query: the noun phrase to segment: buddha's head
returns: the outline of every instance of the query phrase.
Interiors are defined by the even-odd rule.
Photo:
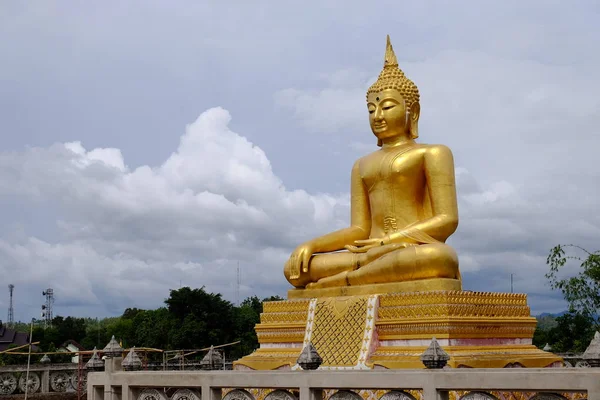
[[[414,139],[418,137],[418,122],[420,114],[419,95],[417,86],[405,76],[402,70],[400,69],[388,35],[384,66],[377,80],[367,91],[367,105],[370,116],[370,125],[374,134],[378,139],[378,146],[382,145],[383,140],[400,136],[406,136]]]

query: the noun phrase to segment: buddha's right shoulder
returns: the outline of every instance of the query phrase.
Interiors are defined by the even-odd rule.
[[[356,160],[353,166],[353,168],[358,169],[365,166],[365,164],[369,162],[372,158],[372,154],[374,153],[363,156]]]
[[[433,155],[433,156],[442,155],[446,155],[452,156],[452,152],[450,148],[448,146],[441,144],[427,144],[429,145],[424,145],[424,149],[425,147],[427,153]]]

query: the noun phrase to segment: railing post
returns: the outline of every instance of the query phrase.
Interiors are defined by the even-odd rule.
[[[124,383],[122,386],[121,400],[133,400],[133,394],[131,389],[130,388],[128,383]]]
[[[112,357],[105,360],[105,369],[106,379],[104,391],[104,400],[120,400],[121,394],[123,393],[115,393],[115,388],[112,384],[112,373],[122,371],[122,357]]]
[[[40,391],[42,393],[49,393],[50,391],[50,387],[49,383],[50,379],[50,368],[49,366],[43,370],[40,375],[41,386]]]
[[[428,383],[423,389],[423,400],[449,400],[449,392],[445,390],[439,390],[435,384],[435,380],[432,378],[431,382]]]
[[[209,385],[206,384],[201,386],[201,400],[221,400],[222,394],[222,389],[220,388],[214,388]]]
[[[322,400],[322,393],[323,393],[322,389],[319,389],[307,387],[300,387],[299,390],[299,400]]]
[[[588,388],[587,399],[590,400],[600,400],[600,379],[598,379]]]

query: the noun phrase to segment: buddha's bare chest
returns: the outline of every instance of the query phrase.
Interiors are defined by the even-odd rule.
[[[423,185],[423,152],[418,149],[414,149],[406,151],[396,151],[378,152],[362,160],[360,168],[362,179],[369,193],[381,190],[400,190],[408,194],[413,192]]]

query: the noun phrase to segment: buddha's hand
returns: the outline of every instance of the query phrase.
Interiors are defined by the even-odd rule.
[[[308,273],[309,263],[310,259],[314,252],[314,249],[310,241],[299,246],[295,249],[286,263],[289,267],[290,275],[290,279],[296,279],[300,278],[300,273],[301,269],[304,273]]]
[[[354,241],[354,245],[346,245],[345,248],[349,251],[355,253],[364,253],[368,251],[373,248],[379,247],[384,245],[390,243],[390,237],[386,236],[382,238],[373,238],[362,240],[358,240]]]

